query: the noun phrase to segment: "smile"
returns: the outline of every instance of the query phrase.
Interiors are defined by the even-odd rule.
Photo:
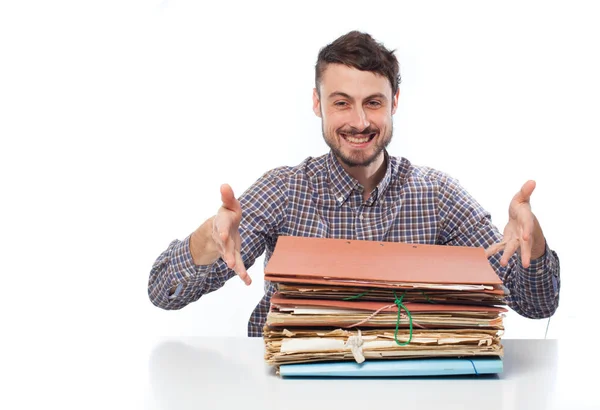
[[[378,133],[363,134],[359,134],[351,135],[344,133],[340,133],[340,136],[346,140],[347,141],[354,144],[363,144],[371,141],[377,134]]]

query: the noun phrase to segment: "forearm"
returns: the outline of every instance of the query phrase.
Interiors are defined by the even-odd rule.
[[[545,255],[546,251],[546,241],[542,230],[538,220],[535,215],[533,216],[534,222],[532,237],[533,241],[532,243],[531,256],[532,260],[540,259]]]
[[[560,264],[557,254],[546,246],[542,257],[533,260],[528,268],[523,268],[519,255],[514,255],[511,259],[508,266],[503,274],[505,284],[509,290],[510,294],[507,299],[508,305],[523,316],[537,319],[546,318],[552,316],[558,307],[560,290]],[[498,255],[491,259],[492,264],[496,264]]]
[[[169,246],[157,259],[153,265],[149,276],[148,289],[149,298],[154,305],[164,309],[180,309],[190,303],[197,300],[202,296],[222,286],[225,281],[235,273],[228,270],[220,260],[209,265],[197,266],[194,262],[190,250],[190,235],[182,241],[175,240]]]

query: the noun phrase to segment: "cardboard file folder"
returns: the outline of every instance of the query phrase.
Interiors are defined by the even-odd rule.
[[[413,376],[438,376],[461,375],[479,375],[503,373],[503,362],[501,358],[495,357],[488,357],[482,358],[474,357],[472,358],[435,358],[367,361],[363,363],[358,363],[349,361],[343,362],[332,362],[289,364],[281,365],[278,370],[281,377],[384,377]]]
[[[469,291],[465,290],[458,292],[454,290],[418,289],[419,288],[410,289],[357,286],[319,285],[303,283],[275,282],[274,284],[279,294],[285,297],[304,299],[336,300],[385,301],[395,300],[395,295],[401,295],[405,302],[421,303],[450,304],[493,305],[505,305],[504,297],[508,294],[502,289],[487,291]]]
[[[485,292],[503,292],[502,282],[489,264],[483,248],[370,241],[284,236],[280,236],[278,240],[273,254],[265,268],[265,279],[273,282],[290,283],[333,284],[344,286],[355,286],[389,288],[407,288],[461,290]]]

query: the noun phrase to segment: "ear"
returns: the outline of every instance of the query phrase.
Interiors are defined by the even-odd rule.
[[[392,112],[392,115],[395,114],[395,113],[397,109],[399,96],[400,94],[400,89],[398,88],[393,98]]]
[[[313,111],[315,115],[321,118],[321,105],[320,100],[317,89],[315,87],[313,90]]]

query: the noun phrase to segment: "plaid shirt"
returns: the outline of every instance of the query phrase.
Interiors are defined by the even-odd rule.
[[[491,221],[491,217],[457,181],[446,174],[431,168],[413,165],[406,159],[386,155],[387,170],[385,176],[367,200],[363,200],[363,187],[345,172],[332,152],[317,158],[308,158],[296,167],[280,167],[267,172],[240,196],[242,218],[239,229],[242,241],[241,255],[247,269],[265,250],[265,266],[272,254],[278,237],[284,235],[463,246],[486,247],[501,240],[502,236]],[[195,266],[189,248],[189,236],[182,241],[174,240],[155,262],[150,273],[148,291],[152,303],[164,309],[179,309],[224,285],[226,281],[236,275],[220,258],[213,265]],[[540,259],[532,260],[529,268],[524,269],[515,253],[506,268],[500,265],[500,252],[488,260],[509,291],[507,305],[524,317],[541,318],[552,316],[558,306],[560,283],[558,255],[546,246],[546,252]],[[275,286],[265,280],[265,294],[250,316],[248,324],[248,336],[261,337]]]

